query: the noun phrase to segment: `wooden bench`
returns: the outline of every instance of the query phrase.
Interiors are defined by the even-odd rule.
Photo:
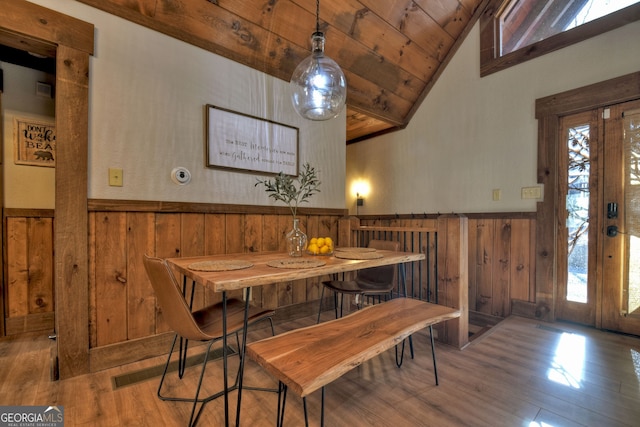
[[[432,325],[461,316],[459,310],[418,300],[406,298],[399,298],[362,309],[342,318],[291,331],[246,345],[246,355],[256,362],[279,381],[278,415],[276,425],[282,425],[287,392],[289,388],[302,398],[305,406],[305,423],[307,423],[306,396],[318,389],[322,389],[322,401],[321,426],[324,422],[324,386],[366,361],[400,343],[408,336],[426,327],[431,328],[431,342],[436,384],[438,384],[433,337]]]

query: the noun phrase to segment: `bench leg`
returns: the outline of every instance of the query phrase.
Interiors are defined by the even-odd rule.
[[[324,427],[324,417],[325,395],[325,387],[321,387],[321,416],[320,427]],[[305,423],[305,427],[309,427],[308,418],[308,414],[307,410],[306,397],[302,397],[303,402],[304,414]]]
[[[304,416],[305,423],[305,427],[308,427],[309,425],[308,421],[308,417],[306,397],[303,397],[302,400],[303,400]]]
[[[323,386],[321,390],[322,395],[321,400],[321,427],[324,427],[324,415],[325,397],[325,387]]]
[[[280,381],[278,388],[278,401],[277,412],[276,427],[282,427],[283,425],[284,417],[285,403],[286,405],[287,386]]]

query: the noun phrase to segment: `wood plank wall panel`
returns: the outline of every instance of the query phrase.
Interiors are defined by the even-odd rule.
[[[470,309],[475,306],[475,311],[487,314],[491,314],[493,301],[493,263],[495,262],[493,245],[494,241],[495,227],[495,220],[483,219],[474,224],[471,220],[469,225],[470,233],[476,233],[476,247],[472,249],[476,253],[475,260],[475,266],[469,268],[475,268],[475,274],[476,282],[469,285],[476,287],[476,301],[470,301]]]
[[[535,302],[535,289],[533,285],[535,281],[534,273],[535,271],[535,227],[533,221],[522,219],[511,219],[511,263],[510,294],[512,299],[530,302]],[[530,286],[523,286],[526,282]]]
[[[492,307],[492,315],[496,315],[500,317],[506,317],[504,313],[510,313],[510,308],[511,304],[510,297],[510,289],[511,285],[510,276],[511,252],[511,224],[509,219],[503,219],[496,221],[495,225],[494,248],[493,277],[492,284],[494,297]]]
[[[53,218],[35,217],[6,217],[6,262],[5,321],[7,335],[40,330],[53,330],[54,297],[53,286]]]
[[[154,213],[144,213],[132,212],[127,214],[127,281],[135,286],[128,286],[127,307],[127,318],[132,320],[127,323],[127,335],[128,339],[140,338],[155,334],[156,330],[156,301],[154,292],[142,264],[138,262],[138,257],[142,254],[153,253],[155,244]]]
[[[8,307],[7,314],[9,318],[21,316],[28,314],[28,259],[27,250],[28,244],[27,229],[27,218],[8,218],[7,221],[7,289],[6,294],[7,298],[6,305]]]
[[[262,236],[261,249],[264,251],[274,251],[279,249],[279,235],[277,226],[278,220],[278,215],[264,214],[266,215],[262,215],[262,221],[261,225],[262,229]],[[277,307],[277,294],[278,284],[272,284],[262,287],[260,297],[261,306],[266,307]],[[254,294],[254,298],[257,300],[257,295]]]
[[[53,246],[53,218],[30,218],[28,222],[29,227],[28,232],[30,237],[28,246],[29,256],[29,279],[30,283],[29,290],[29,313],[54,312],[53,277],[53,251],[50,250]]]
[[[180,214],[168,213],[157,213],[155,216],[155,227],[154,231],[155,249],[155,256],[164,258],[180,256],[181,252],[180,227]],[[156,306],[157,313],[156,322],[156,333],[166,332],[170,330],[163,317],[162,311]]]
[[[185,213],[180,215],[181,238],[180,244],[182,256],[186,257],[202,255],[205,251],[204,220],[205,215],[198,213]],[[197,310],[202,308],[206,305],[205,298],[205,289],[199,286],[192,287],[188,285],[187,289],[190,295],[193,289],[193,304],[192,309]]]
[[[127,214],[123,212],[105,212],[95,215],[95,288],[96,341],[98,346],[111,344],[127,340],[128,289],[130,285],[127,279],[127,241],[126,234]]]
[[[512,300],[535,302],[535,220],[518,218],[508,219],[484,219],[469,219],[470,250],[469,301],[471,310],[500,317],[507,317],[511,312]]]

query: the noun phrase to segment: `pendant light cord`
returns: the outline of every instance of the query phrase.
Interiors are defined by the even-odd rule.
[[[316,3],[317,3],[316,12],[316,32],[320,32],[319,25],[319,6],[320,0],[317,0]]]

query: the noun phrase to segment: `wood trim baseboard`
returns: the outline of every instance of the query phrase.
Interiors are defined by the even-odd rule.
[[[526,301],[518,300],[511,300],[511,315],[514,315],[534,319],[540,319],[540,315],[538,307],[536,303]]]
[[[29,314],[24,316],[12,317],[5,319],[6,334],[7,336],[39,331],[48,331],[53,332],[54,328],[54,312],[46,312],[44,313],[39,313]]]
[[[28,208],[30,209],[16,208],[4,208],[3,211],[3,218],[12,217],[20,217],[43,218],[55,218],[55,210],[51,209],[36,209]]]
[[[455,213],[454,215],[465,217],[469,219],[536,219],[536,211],[530,212],[498,212],[476,213]],[[369,220],[389,220],[434,219],[434,220],[443,215],[440,213],[412,213],[408,214],[392,214],[370,215],[361,215],[357,217],[362,221]]]
[[[90,361],[90,372],[97,372],[102,370],[127,364],[162,355],[167,354],[174,336],[173,331],[161,334],[152,336],[94,348],[90,349],[89,355]]]

